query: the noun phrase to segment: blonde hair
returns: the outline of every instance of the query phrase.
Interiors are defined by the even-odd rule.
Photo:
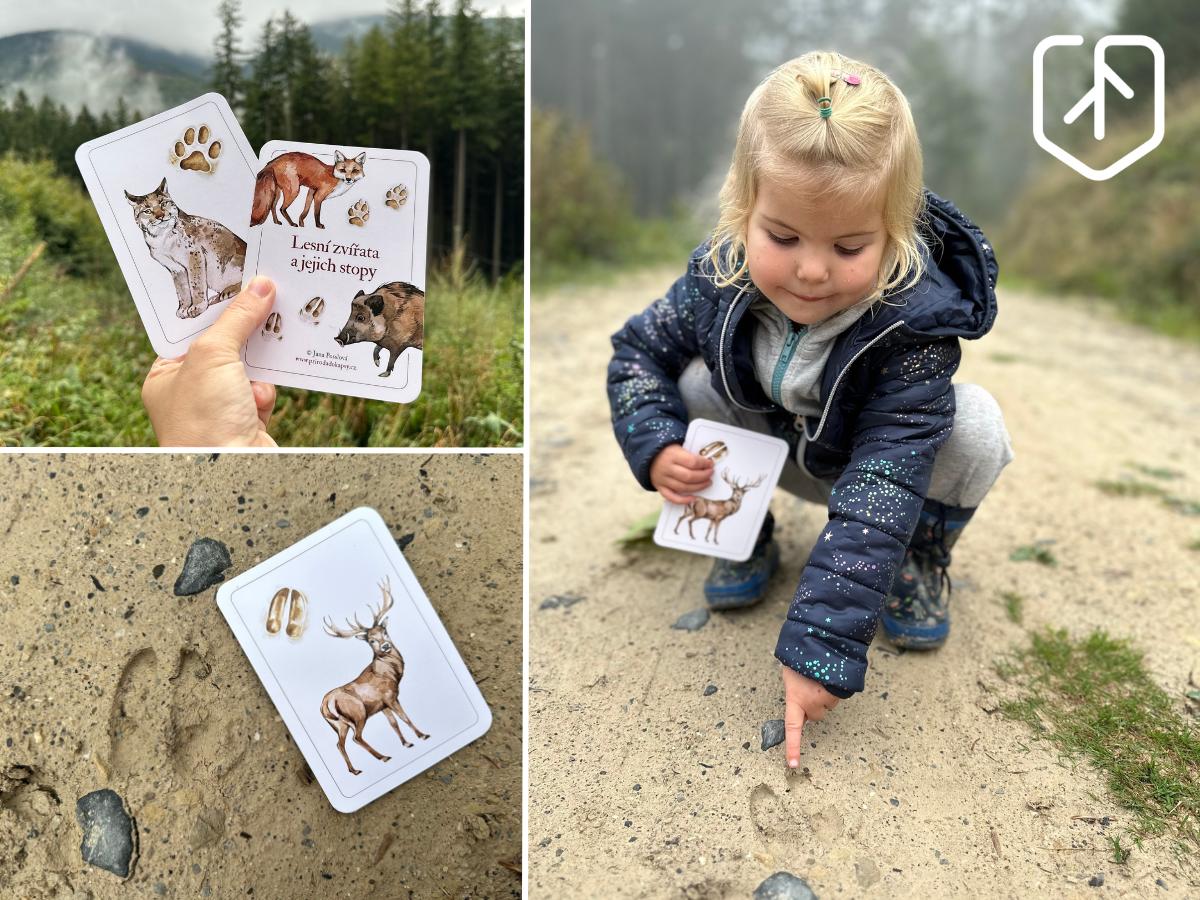
[[[780,65],[762,81],[747,100],[741,116],[732,161],[719,197],[720,211],[708,255],[718,286],[730,286],[749,274],[745,251],[748,224],[762,179],[794,180],[803,172],[809,182],[823,186],[815,194],[862,202],[883,192],[883,215],[886,243],[874,289],[864,300],[874,301],[916,285],[926,270],[921,251],[925,246],[918,229],[923,208],[922,154],[910,107],[902,92],[878,69],[834,52],[814,51]],[[831,99],[831,115],[822,118],[817,102],[823,96]],[[833,73],[858,75],[862,83],[851,86]]]

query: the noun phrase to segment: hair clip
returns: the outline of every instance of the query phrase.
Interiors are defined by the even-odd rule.
[[[820,114],[822,118],[829,118],[832,110],[832,102],[830,97],[820,97],[817,102]]]
[[[862,83],[859,75],[837,69],[830,72],[830,85],[840,80],[851,86],[856,86]]]

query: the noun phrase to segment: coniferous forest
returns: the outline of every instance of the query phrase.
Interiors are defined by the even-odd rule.
[[[227,97],[254,149],[273,139],[419,150],[430,159],[432,178],[429,248],[434,266],[461,248],[461,263],[494,281],[521,264],[523,253],[524,24],[522,19],[483,18],[468,0],[454,0],[453,9],[443,9],[438,1],[393,0],[385,24],[373,26],[360,39],[348,39],[338,54],[320,52],[307,25],[288,12],[267,21],[252,41],[242,38],[241,0],[222,0],[217,9],[221,29],[214,45],[209,87]],[[160,111],[131,109],[122,97],[98,115],[84,106],[75,112],[45,96],[35,103],[22,91],[6,102],[0,99],[0,155],[10,151],[25,159],[48,159],[59,173],[81,182],[73,154],[80,144]]]

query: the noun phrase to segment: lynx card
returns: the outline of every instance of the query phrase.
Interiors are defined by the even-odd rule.
[[[377,511],[360,507],[219,588],[216,602],[333,808],[351,813],[407,781],[483,735],[491,725],[492,715],[474,680]]]
[[[76,162],[111,243],[153,347],[161,357],[182,356],[193,338],[213,323],[229,299],[241,291],[250,209],[257,166],[255,156],[224,97],[211,93],[78,147]]]
[[[277,283],[275,308],[261,330],[248,341],[244,356],[250,378],[271,383],[396,402],[411,402],[420,392],[423,345],[429,179],[429,163],[417,152],[272,141],[263,146],[254,188],[245,278],[266,274]]]
[[[739,561],[749,559],[766,514],[770,498],[789,452],[788,444],[781,439],[709,420],[695,419],[689,425],[683,448],[714,460],[713,482],[687,506],[666,502],[655,531],[654,542],[661,546]]]

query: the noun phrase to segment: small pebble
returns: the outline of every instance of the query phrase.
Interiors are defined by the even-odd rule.
[[[1089,886],[1096,887],[1104,886],[1105,880],[1103,873],[1098,873],[1090,878],[1088,882]]]
[[[897,807],[900,805],[900,801],[896,798],[892,798],[888,801],[892,806]]]
[[[141,507],[136,510],[135,515],[139,518],[144,518],[150,511],[150,507]]]
[[[415,534],[411,533],[408,533],[396,539],[396,543],[399,549],[402,551],[415,539]]]
[[[710,696],[718,691],[718,689],[716,685],[710,683],[705,687],[703,692],[704,696]]]
[[[153,577],[157,579],[161,577],[165,570],[165,565],[161,564],[153,566],[152,573]]]
[[[137,862],[138,844],[136,824],[124,800],[112,790],[105,788],[90,793],[78,799],[76,806],[76,818],[83,832],[80,852],[85,862],[111,872],[123,878],[128,878],[133,872]]]
[[[678,630],[684,630],[689,632],[693,632],[698,630],[706,625],[710,618],[710,611],[706,608],[698,608],[682,615],[671,627]]]
[[[232,561],[228,548],[221,542],[208,538],[200,538],[189,547],[181,573],[174,585],[175,596],[189,596],[197,594],[224,580],[223,571],[232,565]]]
[[[785,738],[785,724],[783,719],[772,719],[763,723],[761,731],[761,750],[766,751],[782,743]]]
[[[817,896],[803,879],[790,873],[781,871],[772,875],[762,882],[755,890],[753,894],[754,900],[817,900]]]
[[[538,609],[543,610],[559,608],[567,608],[580,602],[586,599],[584,596],[575,594],[565,594],[563,595],[553,595],[542,601]]]

